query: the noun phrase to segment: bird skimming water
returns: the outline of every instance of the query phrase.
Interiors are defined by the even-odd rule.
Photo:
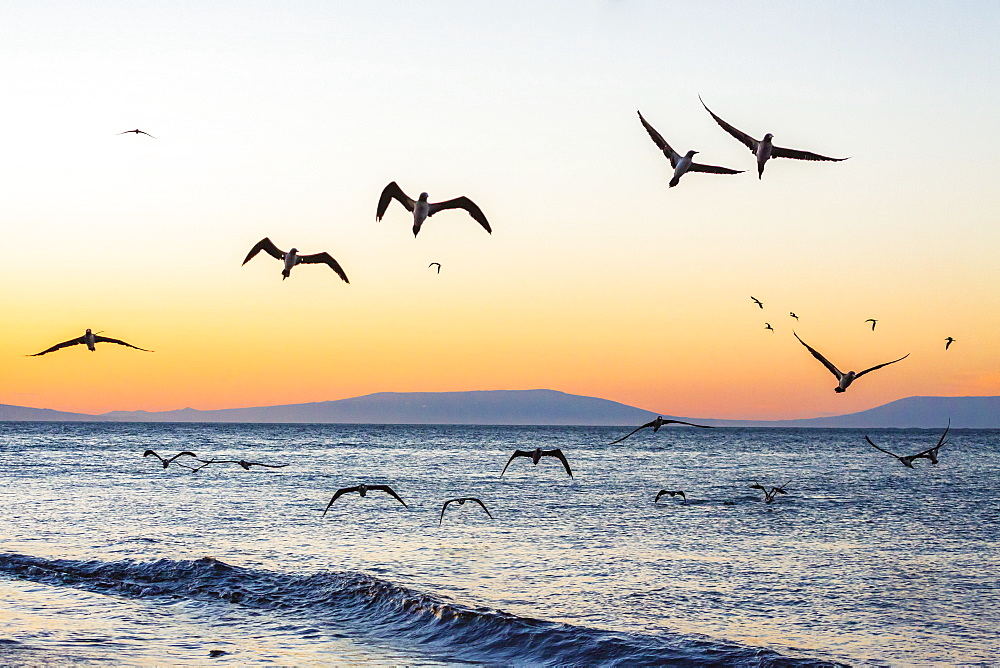
[[[628,434],[608,444],[615,444],[623,441],[642,429],[648,428],[652,428],[655,434],[661,427],[667,424],[680,424],[694,427],[705,428],[715,428],[710,426],[700,425],[672,419],[666,419],[659,415],[655,419],[638,427]]]
[[[938,450],[947,443],[946,437],[950,429],[950,418],[946,429],[935,446],[909,456],[899,456],[877,445],[865,434],[865,438],[869,444],[878,450],[895,458],[908,468],[914,468],[913,461],[920,458],[928,459],[932,465],[938,465]]]
[[[508,466],[515,458],[524,457],[531,459],[533,464],[537,465],[541,457],[546,456],[550,456],[560,460],[569,476],[573,477],[569,464],[563,452],[559,449],[542,450],[541,448],[537,448],[532,451],[516,450],[511,456],[500,475],[502,477]]]

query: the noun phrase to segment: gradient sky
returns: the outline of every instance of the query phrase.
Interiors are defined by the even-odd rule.
[[[7,2],[0,31],[3,139],[0,149],[0,217],[6,251],[0,270],[0,403],[89,412],[125,409],[217,408],[333,400],[371,392],[549,388],[612,399],[666,414],[726,418],[785,418],[847,413],[908,396],[1000,394],[1000,85],[1000,3],[818,2],[369,2]],[[380,224],[373,217],[380,190],[392,179],[413,197],[426,189],[432,201],[467,195],[483,208],[495,232],[489,236],[461,211],[437,214],[414,240],[409,213],[394,203]],[[773,160],[758,181],[751,153],[719,128],[698,102],[699,93],[717,114],[756,137],[772,131],[776,144],[851,159],[837,164]],[[680,153],[696,148],[702,161],[749,171],[735,176],[689,174],[668,190],[671,169],[637,121],[637,108]],[[263,236],[306,253],[329,251],[349,273],[348,286],[324,266],[300,266],[283,282],[278,262],[263,255],[240,267],[247,250]],[[835,380],[793,337],[791,327],[844,370],[864,368],[911,353],[906,361],[865,377],[844,394],[834,394]],[[157,352],[150,354],[108,345],[25,358],[88,327]],[[157,136],[115,135],[137,127]]]

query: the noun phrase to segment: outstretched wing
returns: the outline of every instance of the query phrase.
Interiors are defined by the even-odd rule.
[[[473,497],[466,497],[465,501],[473,501],[479,504],[491,519],[494,519],[492,515],[488,509],[485,505],[480,499]]]
[[[755,153],[759,142],[749,135],[739,130],[722,119],[709,109],[699,95],[699,101],[701,101],[704,107],[717,123],[721,127],[728,133],[746,146],[750,151]]]
[[[806,343],[793,331],[793,333],[798,340],[810,351],[812,355],[824,365],[839,381],[844,374],[820,353]],[[856,377],[857,377],[863,374],[857,374]]]
[[[429,217],[442,210],[460,208],[466,210],[471,216],[475,220],[489,233],[491,233],[491,228],[485,216],[479,207],[468,197],[463,196],[451,200],[429,204],[428,213]]]
[[[173,456],[166,460],[166,465],[173,462],[180,457],[185,456],[190,456],[196,459],[198,458],[193,452],[189,451],[182,451]]]
[[[353,486],[355,487],[343,488],[338,490],[333,496],[327,506],[324,510],[322,516],[324,516],[335,501],[342,495],[346,493],[359,491],[359,486]]]
[[[146,449],[143,455],[144,458],[150,455],[154,456],[162,462],[164,461],[162,457],[154,451],[150,449]]]
[[[909,356],[909,352],[908,354],[896,360],[877,365],[863,371],[857,373],[855,377],[856,379],[870,372],[903,360],[904,359]]]
[[[249,467],[253,466],[257,466],[271,468],[283,468],[288,466],[288,464],[274,465],[264,463],[254,462],[247,462],[242,460],[236,463],[240,464],[245,470],[249,470]]]
[[[508,461],[505,465],[500,475],[501,478],[506,469],[513,460],[518,457],[531,457],[531,453],[524,451],[520,450],[516,450],[511,456]]]
[[[439,521],[439,527],[444,519],[443,518],[445,510],[450,503],[458,501],[458,499],[452,499],[445,501],[442,507],[440,516]]]
[[[669,419],[665,419],[661,421],[664,424],[672,423],[681,424],[694,427],[703,428],[715,428],[712,426],[704,425],[700,425],[677,420]]]
[[[565,456],[559,448],[551,450],[541,452],[543,456],[552,456],[558,458],[562,463],[566,471],[571,478],[573,475],[568,462]]]
[[[388,184],[383,190],[380,196],[377,209],[376,216],[377,221],[381,220],[391,200],[396,199],[410,212],[414,211],[415,201],[407,196],[400,188],[394,180]]]
[[[823,161],[842,161],[849,158],[836,158],[824,156],[811,152],[784,148],[776,146],[772,146],[772,150],[771,157],[778,157],[802,160]]]
[[[385,492],[389,494],[396,499],[403,505],[408,508],[407,504],[403,500],[400,496],[387,485],[369,485],[368,488],[370,490],[380,490]]]
[[[298,261],[303,264],[320,263],[326,264],[332,268],[341,278],[344,282],[350,284],[345,272],[336,260],[326,252],[322,252],[316,254],[300,256]]]
[[[901,460],[899,456],[893,453],[878,446],[865,434],[865,439],[871,446],[880,451]]]
[[[672,167],[676,168],[677,163],[681,157],[666,141],[643,117],[641,113],[637,110],[641,123],[656,146],[661,150],[668,159]],[[690,169],[694,170],[693,163]]]
[[[47,349],[35,354],[29,355],[27,356],[40,356],[60,349],[66,347],[85,343],[84,337],[81,337],[73,339],[55,345]]]
[[[734,174],[741,173],[745,170],[738,170],[717,166],[701,164],[692,162],[688,170],[692,172],[698,172],[720,174]]]
[[[610,444],[615,444],[625,440],[637,432],[645,428],[653,427],[656,421],[654,420],[638,427],[628,434],[616,440],[611,442]]]
[[[262,250],[264,251],[276,259],[280,260],[284,259],[285,253],[279,249],[271,242],[269,238],[265,237],[256,244],[249,252],[242,264],[244,265]]]
[[[154,352],[154,351],[143,349],[139,347],[117,339],[107,337],[99,336],[94,336],[95,343],[101,342],[105,342],[112,343],[128,347],[142,351],[149,352]]]

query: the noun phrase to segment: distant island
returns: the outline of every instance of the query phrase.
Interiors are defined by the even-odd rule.
[[[449,392],[381,392],[342,400],[286,405],[212,410],[185,409],[158,412],[118,411],[93,415],[0,404],[0,421],[191,422],[262,423],[428,424],[636,426],[652,419],[658,412],[600,398],[575,395],[548,389]],[[864,411],[837,416],[790,420],[722,420],[685,416],[663,416],[720,427],[904,428],[941,428],[950,418],[953,428],[1000,429],[1000,396],[982,397],[908,397]]]

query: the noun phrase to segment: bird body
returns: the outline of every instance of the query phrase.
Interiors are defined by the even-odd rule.
[[[526,457],[531,459],[533,465],[537,465],[542,456],[549,456],[554,457],[560,460],[569,476],[573,477],[569,464],[565,456],[561,450],[557,448],[555,449],[545,450],[537,448],[532,451],[517,450],[512,454],[500,475],[502,477],[510,463],[516,458],[521,457]]]
[[[404,206],[413,216],[412,232],[416,238],[425,221],[438,212],[447,209],[463,209],[491,235],[491,228],[481,209],[470,199],[464,196],[441,202],[432,203],[428,201],[428,193],[422,192],[418,200],[411,199],[404,193],[395,181],[388,184],[381,193],[376,213],[376,220],[380,221],[384,215],[390,202],[394,199]]]
[[[402,499],[392,488],[387,485],[373,485],[363,484],[352,487],[344,488],[339,489],[334,495],[323,512],[324,517],[334,502],[341,496],[346,493],[356,492],[362,497],[366,497],[368,491],[383,491],[396,499],[403,505],[408,508],[407,504]]]
[[[732,174],[741,173],[742,170],[735,170],[723,167],[694,163],[693,156],[699,152],[691,149],[683,156],[676,152],[666,141],[644,118],[641,113],[637,111],[641,122],[654,143],[665,155],[674,169],[673,175],[667,186],[672,187],[676,186],[683,175],[689,171],[720,174]]]
[[[946,344],[945,349],[946,351],[955,340],[954,338],[950,336],[945,338]]]
[[[472,501],[479,504],[490,518],[493,519],[493,516],[483,502],[479,499],[475,497],[464,497],[462,498],[457,498],[448,500],[444,502],[439,520],[439,527],[443,519],[444,513],[449,504],[456,503],[460,506],[465,504],[466,501]]]
[[[121,340],[101,336],[92,332],[91,328],[87,328],[83,336],[60,343],[38,353],[27,356],[40,356],[58,350],[62,348],[81,344],[86,345],[91,352],[96,352],[96,343],[104,342],[113,343],[146,352],[154,352],[150,350],[143,349],[128,343]]]
[[[289,277],[292,268],[299,264],[327,264],[344,282],[350,284],[347,276],[339,263],[326,252],[307,255],[299,255],[297,248],[291,248],[287,253],[277,248],[269,238],[265,237],[256,244],[248,253],[242,264],[244,265],[262,251],[283,262],[283,269],[281,273],[283,280]]]
[[[171,457],[165,459],[153,450],[147,449],[143,454],[144,458],[150,455],[154,456],[162,462],[162,466],[165,470],[175,460],[182,456],[190,456],[197,459],[196,455],[192,452],[188,451],[183,451]]]
[[[655,419],[638,427],[628,434],[608,444],[615,444],[623,441],[642,429],[648,428],[652,428],[655,434],[662,426],[668,424],[680,424],[694,427],[705,428],[715,428],[710,426],[700,425],[672,419],[666,419],[659,415]]]
[[[808,349],[812,355],[837,377],[839,385],[835,388],[835,392],[842,393],[858,378],[870,372],[891,364],[901,361],[910,355],[909,353],[901,358],[872,367],[859,372],[850,371],[846,373],[842,372],[825,357],[798,337],[797,333],[793,333],[800,343]]]

